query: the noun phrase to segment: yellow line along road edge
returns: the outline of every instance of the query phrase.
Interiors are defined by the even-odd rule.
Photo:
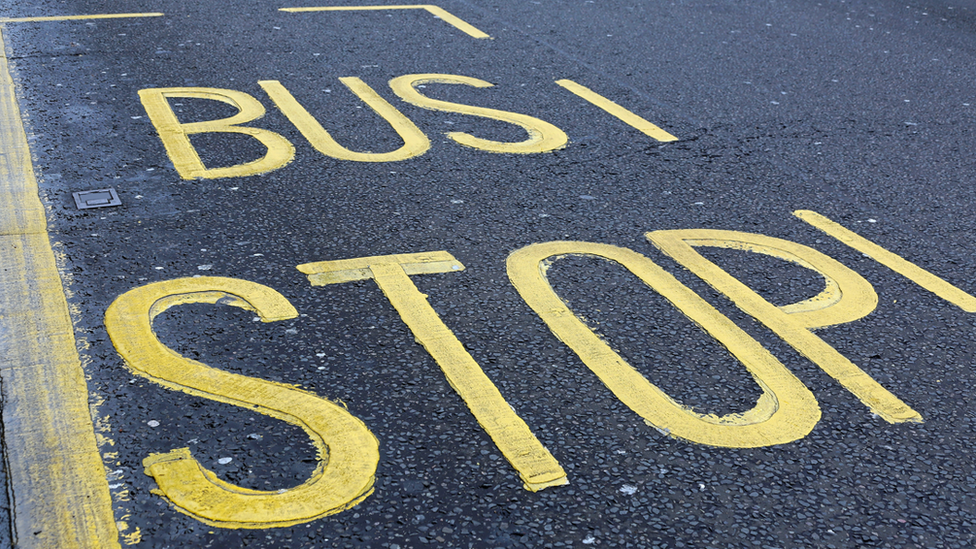
[[[0,29],[0,195],[5,199],[0,202],[0,357],[0,387],[3,399],[3,436],[11,501],[14,544],[23,548],[120,548],[105,471],[97,447],[88,402],[88,389],[75,344],[71,320],[48,234],[44,209],[40,201],[30,153],[5,52],[5,43]]]

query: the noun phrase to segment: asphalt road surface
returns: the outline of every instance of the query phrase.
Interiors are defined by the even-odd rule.
[[[0,546],[43,547],[493,548],[498,547],[972,547],[976,542],[976,413],[974,407],[976,200],[976,7],[971,2],[803,1],[455,0],[396,9],[281,11],[285,8],[370,6],[352,1],[6,0],[0,12],[9,84],[20,111],[7,111],[0,158],[27,142],[37,187],[21,194],[41,197],[50,245],[24,254],[51,256],[64,290],[31,294],[0,287],[30,311],[45,311],[47,296],[66,302],[75,341],[54,350],[42,329],[0,343],[6,351],[37,347],[28,358],[8,358],[2,373],[10,528],[0,532]],[[61,404],[60,381],[20,373],[54,355],[67,358],[73,404]],[[33,281],[35,272],[6,261],[15,280]],[[39,231],[8,226],[3,234],[19,237]]]

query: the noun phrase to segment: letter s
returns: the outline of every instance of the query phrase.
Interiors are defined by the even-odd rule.
[[[472,106],[429,98],[417,91],[417,86],[433,83],[466,85],[478,88],[485,88],[494,86],[490,82],[466,76],[443,74],[412,74],[398,77],[390,81],[391,88],[399,97],[408,103],[430,110],[451,112],[481,117],[509,123],[523,128],[529,136],[526,140],[513,143],[492,141],[461,132],[448,132],[447,136],[461,145],[496,153],[511,153],[526,154],[547,152],[565,147],[568,143],[568,136],[558,127],[537,118],[522,114],[481,107]]]
[[[162,344],[152,330],[153,319],[172,306],[195,303],[225,304],[256,312],[265,323],[296,317],[298,312],[281,294],[263,285],[239,279],[201,276],[153,283],[128,291],[113,302],[106,312],[105,324],[113,344],[134,373],[170,389],[256,411],[303,428],[319,452],[319,463],[310,478],[301,485],[285,490],[270,492],[245,489],[221,480],[192,457],[187,447],[166,453],[149,455],[143,462],[147,474],[153,477],[159,487],[158,493],[173,503],[178,510],[212,526],[231,528],[268,528],[294,525],[339,512],[358,503],[371,493],[379,457],[378,442],[363,422],[338,405],[311,393],[286,385],[223,371],[184,357]]]

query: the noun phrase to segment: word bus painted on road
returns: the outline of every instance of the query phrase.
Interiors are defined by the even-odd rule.
[[[760,343],[646,256],[625,248],[599,243],[561,241],[533,244],[511,253],[507,261],[508,278],[528,305],[621,401],[650,425],[671,436],[706,445],[745,448],[785,444],[807,436],[822,414],[814,394]],[[202,466],[185,447],[145,458],[143,466],[175,508],[206,523],[226,528],[265,528],[302,523],[347,509],[370,495],[379,458],[379,443],[364,423],[338,404],[292,386],[227,372],[184,357],[164,346],[153,333],[152,319],[173,306],[192,303],[224,304],[255,311],[265,323],[297,317],[298,313],[283,295],[268,287],[245,280],[216,277],[196,277],[157,282],[130,290],[116,299],[106,312],[106,327],[114,345],[133,372],[167,388],[253,410],[301,427],[319,452],[320,462],[309,479],[298,487],[271,492],[250,490],[227,483]],[[839,382],[874,413],[890,423],[923,421],[919,414],[815,334],[813,329],[855,321],[873,312],[879,301],[872,284],[839,262],[805,245],[757,234],[719,230],[690,229],[647,232],[646,237],[656,247],[714,287]],[[555,292],[546,277],[548,261],[568,256],[594,256],[623,266],[728,349],[750,373],[763,392],[751,410],[724,416],[699,414],[677,402],[638,372],[591,330]],[[414,335],[442,369],[449,382],[522,479],[526,489],[534,491],[568,483],[566,472],[510,405],[413,283],[411,276],[459,271],[465,267],[446,251],[303,263],[297,267],[314,287],[373,279]],[[700,247],[730,248],[768,255],[814,271],[824,278],[826,288],[814,297],[778,308],[696,251]],[[975,297],[813,211],[796,211],[794,215],[968,312],[976,312]]]
[[[184,179],[238,177],[270,172],[286,165],[294,159],[295,147],[284,136],[266,129],[242,125],[265,115],[265,107],[253,96],[237,90],[198,87],[144,88],[138,94],[177,171]],[[405,102],[426,109],[467,115],[505,122],[523,128],[528,138],[519,142],[502,142],[485,139],[461,132],[448,132],[446,137],[462,145],[488,152],[526,154],[548,152],[566,147],[570,139],[562,130],[546,121],[523,114],[432,99],[421,94],[416,88],[434,83],[472,86],[476,88],[493,87],[490,82],[471,77],[445,74],[413,74],[394,78],[389,82],[393,92]],[[338,80],[393,128],[404,143],[396,150],[381,153],[352,151],[338,143],[279,81],[263,81],[257,82],[274,103],[319,153],[336,159],[363,162],[394,162],[420,156],[430,148],[430,140],[416,125],[359,78],[343,77]],[[263,157],[244,163],[224,167],[206,168],[189,137],[201,133],[228,133],[245,135],[257,140],[268,150]],[[617,104],[570,80],[556,80],[557,84],[658,141],[667,142],[677,138]],[[180,123],[169,102],[170,98],[192,98],[219,101],[235,107],[239,113],[225,119]]]

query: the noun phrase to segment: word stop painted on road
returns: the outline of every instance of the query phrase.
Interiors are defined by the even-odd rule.
[[[526,303],[562,342],[625,404],[650,425],[671,436],[706,445],[743,448],[785,444],[805,437],[821,419],[819,404],[808,388],[764,347],[706,301],[644,255],[613,245],[582,242],[545,242],[515,250],[507,260],[508,277]],[[268,528],[310,521],[353,506],[371,493],[380,444],[364,424],[339,405],[294,387],[222,371],[185,358],[164,346],[153,333],[152,319],[172,306],[193,303],[228,305],[255,311],[265,323],[297,316],[297,311],[282,295],[264,285],[232,278],[196,277],[153,283],[123,293],[106,311],[106,326],[115,347],[133,372],[167,388],[254,410],[302,427],[326,461],[321,460],[311,478],[296,488],[274,492],[260,492],[231,485],[201,466],[186,448],[147,457],[143,465],[159,486],[158,492],[179,510],[211,525],[234,528]],[[920,422],[922,416],[813,333],[813,329],[856,321],[873,312],[879,299],[871,283],[839,262],[805,245],[763,235],[732,231],[693,229],[648,232],[647,240],[723,294],[839,382],[880,417],[889,422]],[[597,257],[621,265],[729,350],[751,375],[763,392],[751,410],[723,416],[696,413],[673,399],[638,372],[585,324],[554,291],[546,278],[549,265],[563,256]],[[566,472],[506,400],[411,280],[412,276],[463,271],[465,267],[448,252],[436,251],[305,263],[297,267],[315,287],[361,280],[373,280],[523,481],[525,489],[534,491],[568,483]],[[820,274],[826,286],[818,295],[779,308],[694,250],[702,246],[735,249],[776,257]],[[796,211],[795,216],[878,261],[967,312],[976,312],[976,298],[815,212]]]

